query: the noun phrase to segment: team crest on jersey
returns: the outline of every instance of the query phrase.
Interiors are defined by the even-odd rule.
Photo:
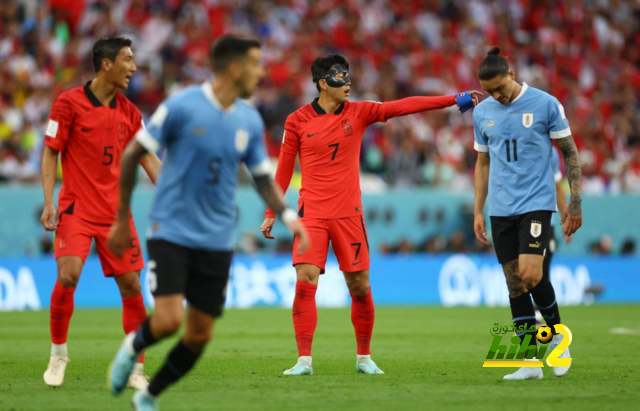
[[[244,129],[240,129],[236,131],[235,140],[235,147],[238,152],[244,152],[246,149],[248,144],[249,136],[248,132]]]
[[[542,226],[541,222],[537,221],[533,220],[535,221],[532,221],[530,230],[530,234],[535,238],[539,237],[541,234],[541,230]]]
[[[124,139],[126,136],[126,124],[124,123],[118,123],[117,128],[118,136],[120,139]]]
[[[343,120],[342,123],[342,125],[345,136],[351,136],[353,133],[353,129],[351,124],[349,120]]]
[[[522,121],[523,125],[527,128],[530,128],[533,124],[533,112],[527,112],[523,113]]]

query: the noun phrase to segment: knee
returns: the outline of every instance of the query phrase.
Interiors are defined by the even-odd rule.
[[[77,286],[81,272],[81,267],[77,267],[70,265],[63,265],[58,272],[58,281],[63,287],[68,288],[73,288],[77,287]]]
[[[142,290],[141,284],[138,275],[133,275],[124,281],[119,281],[118,284],[121,296],[125,298],[130,297],[141,294]]]
[[[297,281],[309,282],[309,283],[317,285],[320,273],[320,269],[318,267],[307,265],[297,268]]]
[[[370,290],[370,286],[368,281],[366,280],[358,280],[360,281],[355,281],[347,284],[350,293],[354,295],[359,297],[364,296],[368,294]]]
[[[166,336],[174,334],[179,330],[182,324],[182,319],[180,316],[174,315],[160,316],[156,315],[152,317],[152,321],[156,323],[157,327],[157,331],[163,336]]]
[[[527,289],[530,290],[536,286],[540,282],[542,275],[541,267],[537,267],[532,265],[523,265],[520,269],[520,274],[522,282]]]

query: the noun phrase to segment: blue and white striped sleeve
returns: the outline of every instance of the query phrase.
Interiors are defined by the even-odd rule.
[[[157,109],[150,119],[147,128],[143,127],[136,133],[135,138],[148,152],[157,152],[162,146],[167,144],[171,132],[171,128],[177,113],[177,109],[174,105],[170,106],[164,101]]]
[[[548,104],[548,120],[549,134],[551,139],[558,139],[567,137],[571,135],[568,119],[566,117],[564,108],[560,102],[555,98],[551,98]]]
[[[264,124],[261,119],[260,119],[252,129],[247,150],[244,156],[243,161],[253,177],[258,177],[271,174],[271,163],[267,154],[264,142]]]
[[[481,119],[481,115],[476,107],[473,113],[474,137],[474,148],[477,152],[481,152],[485,153],[489,151],[488,142],[482,131],[480,123]]]

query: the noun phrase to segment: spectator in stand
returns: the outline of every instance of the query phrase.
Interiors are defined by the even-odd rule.
[[[83,61],[95,37],[127,33],[137,41],[136,60],[142,68],[132,80],[129,97],[147,116],[155,110],[158,102],[185,86],[205,80],[207,71],[202,47],[228,31],[261,38],[268,75],[254,101],[267,123],[267,148],[272,158],[277,159],[285,116],[311,99],[316,91],[306,71],[315,56],[335,52],[349,55],[356,72],[358,95],[352,99],[388,101],[412,95],[444,95],[460,89],[478,88],[474,72],[482,56],[480,52],[499,41],[508,50],[517,50],[510,60],[521,79],[553,92],[564,105],[568,117],[574,119],[574,138],[585,163],[585,193],[640,192],[638,157],[633,154],[635,142],[640,141],[639,99],[640,79],[640,45],[639,26],[633,1],[604,0],[596,2],[541,2],[510,0],[503,2],[453,0],[445,2],[374,0],[284,0],[264,1],[202,0],[176,1],[133,0],[120,2],[55,0],[35,1],[3,0],[0,10],[0,139],[3,143],[15,132],[22,136],[29,126],[42,136],[51,102],[61,93],[92,78],[92,68]],[[471,134],[471,114],[460,117],[444,114],[436,117],[406,117],[369,130],[365,136],[362,154],[363,181],[376,181],[371,187],[403,185],[446,188],[462,192],[469,189],[475,161],[469,161]],[[22,139],[23,148],[28,154],[38,146],[29,139]]]

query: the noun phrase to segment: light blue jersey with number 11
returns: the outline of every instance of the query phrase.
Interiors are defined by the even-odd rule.
[[[235,196],[240,162],[244,162],[253,176],[270,174],[270,165],[263,142],[264,124],[257,110],[240,99],[224,110],[214,95],[210,81],[198,86],[192,86],[163,102],[151,118],[147,128],[137,133],[136,140],[150,152],[156,152],[160,146],[167,147],[150,216],[150,239],[162,239],[188,248],[218,251],[230,251],[234,248],[237,211]]]
[[[489,205],[489,215],[502,217],[519,215],[538,210],[556,211],[556,193],[553,169],[552,144],[551,139],[567,138],[571,133],[569,125],[562,106],[556,98],[543,91],[530,87],[524,82],[520,93],[512,103],[503,105],[493,98],[487,98],[475,108],[473,113],[475,148],[478,152],[489,152],[490,163],[488,199]]]

